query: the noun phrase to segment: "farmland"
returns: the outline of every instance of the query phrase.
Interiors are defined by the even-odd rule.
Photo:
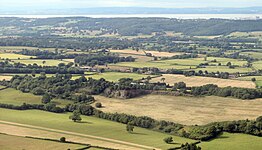
[[[161,133],[148,130],[140,128],[135,128],[134,134],[129,134],[125,129],[125,125],[91,117],[82,116],[82,123],[75,123],[69,120],[68,117],[71,114],[57,114],[40,111],[31,110],[29,111],[20,111],[12,110],[0,109],[0,116],[1,120],[6,121],[14,122],[24,124],[26,124],[60,130],[83,134],[90,135],[107,138],[124,141],[138,144],[151,146],[159,148],[168,148],[171,146],[163,142],[163,138],[168,135]],[[188,139],[178,137],[174,137],[177,143],[193,142]],[[172,147],[178,146],[181,144],[172,144]],[[36,119],[40,117],[42,119]],[[116,131],[119,134],[115,134]],[[139,140],[143,138],[145,140]]]
[[[175,83],[181,82],[185,82],[187,85],[191,87],[196,86],[200,86],[208,84],[214,84],[219,86],[220,87],[225,87],[229,86],[236,87],[251,88],[255,88],[255,84],[251,81],[251,79],[248,81],[241,81],[225,79],[216,78],[206,77],[195,77],[197,76],[190,77],[186,77],[183,75],[177,75],[165,74],[160,77],[151,79],[151,82],[161,82],[162,77],[163,78],[165,79],[165,83],[172,85]]]
[[[9,89],[0,90],[0,103],[10,104],[17,105],[22,105],[23,103],[36,104],[41,104],[41,96],[36,96],[30,93],[23,93],[19,91],[14,89],[8,88]],[[53,99],[55,100],[51,101],[59,106],[66,106],[64,105],[68,104],[73,102],[67,100],[63,100]]]
[[[160,120],[169,120],[180,123],[185,124],[204,124],[216,121],[236,120],[241,119],[253,119],[261,114],[262,104],[261,105],[262,99],[259,99],[250,101],[246,101],[230,98],[224,98],[212,96],[206,97],[177,97],[161,95],[147,95],[139,98],[135,98],[129,101],[121,101],[117,99],[102,97],[104,96],[95,96],[96,100],[104,105],[103,111],[108,112],[113,112],[126,113],[135,115],[142,116],[146,115]],[[144,111],[138,111],[142,109]]]
[[[138,74],[134,73],[129,73],[113,72],[107,72],[103,73],[96,73],[84,76],[87,78],[92,77],[90,78],[99,79],[103,78],[109,81],[117,82],[119,79],[124,78],[131,78],[135,80],[137,80],[148,77],[149,75]],[[81,76],[73,76],[73,79],[79,78]],[[151,77],[154,77],[154,75],[151,75]]]
[[[42,140],[33,139],[22,137],[10,135],[0,134],[1,141],[0,144],[2,149],[14,150],[19,149],[37,149],[40,147],[44,147],[47,149],[59,150],[70,149],[75,149],[84,148],[85,146],[74,144],[67,144],[56,142],[54,142]],[[15,147],[13,141],[16,141]]]

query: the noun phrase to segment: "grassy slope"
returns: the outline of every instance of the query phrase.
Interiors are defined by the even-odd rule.
[[[253,136],[244,134],[237,134],[223,133],[220,137],[209,142],[204,142],[200,144],[203,150],[243,150],[261,150],[262,148],[262,138],[260,137]]]
[[[80,133],[85,134],[98,136],[115,139],[123,141],[126,141],[139,144],[144,145],[152,146],[165,149],[171,147],[175,147],[181,144],[174,144],[170,145],[163,142],[163,138],[167,137],[168,135],[161,133],[140,128],[136,127],[133,134],[129,134],[125,129],[126,126],[122,124],[109,121],[92,117],[82,116],[83,123],[75,123],[68,119],[70,113],[64,114],[58,114],[41,111],[35,110],[21,111],[4,109],[0,109],[0,120],[20,123],[24,124],[28,124],[38,126],[67,131]],[[178,143],[192,142],[192,140],[174,136],[175,141]]]
[[[1,140],[0,145],[0,149],[6,150],[29,149],[40,149],[38,148],[43,147],[46,149],[58,150],[73,149],[77,149],[85,147],[80,145],[74,144],[70,144],[55,142],[42,140],[26,138],[24,137],[15,136],[0,134],[0,138]],[[15,140],[15,145],[14,143]]]
[[[1,90],[0,93],[0,103],[8,104],[19,105],[24,104],[22,103],[37,104],[41,104],[41,96],[36,96],[30,93],[23,93],[20,91],[14,89],[8,88],[10,89]],[[64,106],[70,103],[71,103],[71,101],[65,100],[59,100],[55,99],[51,101],[54,102],[59,106]]]

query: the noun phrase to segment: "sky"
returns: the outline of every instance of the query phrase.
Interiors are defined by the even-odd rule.
[[[0,9],[31,8],[48,8],[55,9],[74,8],[78,8],[99,7],[150,7],[173,8],[183,8],[216,7],[247,7],[262,6],[262,0],[0,0]]]

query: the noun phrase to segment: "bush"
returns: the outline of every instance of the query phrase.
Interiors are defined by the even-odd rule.
[[[60,141],[64,143],[65,141],[66,143],[66,138],[65,137],[61,137],[60,140]]]
[[[163,141],[168,144],[172,143],[173,142],[173,138],[171,137],[166,137],[168,138],[164,138]]]
[[[102,103],[99,102],[95,104],[96,108],[102,108]]]

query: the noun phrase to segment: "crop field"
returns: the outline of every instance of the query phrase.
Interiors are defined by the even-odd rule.
[[[134,73],[129,73],[113,72],[106,72],[104,73],[99,73],[87,75],[85,76],[86,78],[91,77],[95,79],[99,79],[103,78],[109,81],[112,81],[117,82],[119,79],[124,78],[131,78],[135,80],[137,80],[148,77],[149,75],[138,74]],[[81,76],[73,76],[73,79],[79,78]],[[155,75],[151,75],[152,78]]]
[[[0,81],[4,80],[8,81],[12,79],[12,76],[10,75],[0,75]]]
[[[20,91],[10,88],[4,90],[0,90],[0,103],[9,104],[18,105],[22,105],[23,103],[36,104],[41,104],[41,96],[37,96],[30,93],[23,93]],[[51,101],[59,106],[63,107],[68,104],[73,102],[72,101],[64,100],[62,100],[54,99]]]
[[[38,59],[28,59],[26,60],[14,60],[14,62],[19,62],[27,65],[30,64],[34,64],[34,63],[38,65],[47,66],[56,66],[60,63],[65,63],[65,64],[69,63],[69,62],[65,60],[65,61],[58,60],[54,60],[50,59],[48,60],[40,59],[42,60]]]
[[[171,53],[167,52],[151,51],[146,51],[148,50],[145,51],[146,53],[150,53],[154,56],[159,57],[169,57],[177,55],[180,55],[184,53]],[[142,50],[137,51],[135,50],[125,49],[127,50],[110,50],[110,52],[119,53],[127,54],[136,55],[145,55],[144,50],[143,52]]]
[[[30,57],[34,58],[34,56],[30,56],[18,54],[10,53],[0,53],[0,59],[9,59],[13,60],[22,59],[30,59]]]
[[[43,147],[46,149],[58,150],[73,149],[78,149],[86,147],[84,146],[75,144],[71,144],[56,142],[48,141],[44,140],[34,139],[22,137],[10,135],[0,134],[0,139],[1,139],[0,143],[1,149],[10,150],[15,150],[19,149],[23,150],[32,149],[30,150],[36,149],[40,149],[38,148]],[[15,140],[15,145],[14,143]]]
[[[224,133],[217,138],[208,142],[202,142],[200,145],[203,150],[234,150],[258,150],[262,149],[262,141],[261,137],[254,136],[243,134],[239,134],[235,133],[235,134],[228,133]]]
[[[257,80],[255,82],[257,86],[262,86],[262,76],[249,76],[245,77],[240,77],[236,79],[238,80],[251,81],[252,78],[255,78]]]
[[[162,82],[161,79],[165,77],[165,81],[164,82],[170,85],[174,85],[174,83],[183,82],[185,82],[187,86],[191,86],[189,87],[196,86],[200,86],[208,84],[215,84],[219,86],[220,87],[225,87],[229,86],[236,87],[250,88],[254,88],[257,86],[251,81],[243,81],[224,79],[208,77],[196,77],[198,76],[187,77],[183,75],[175,75],[169,74],[165,74],[160,77],[154,78],[150,81],[153,82]]]
[[[127,127],[122,124],[100,119],[94,117],[82,116],[82,123],[75,123],[68,119],[70,113],[62,114],[58,114],[41,111],[36,110],[18,111],[16,110],[0,109],[0,117],[2,121],[6,121],[37,126],[42,127],[60,130],[89,135],[107,138],[144,145],[151,146],[158,148],[165,149],[172,147],[180,146],[180,144],[187,142],[193,142],[193,140],[183,138],[175,136],[174,137],[176,144],[166,144],[162,139],[170,135],[148,130],[136,127],[133,134],[128,133],[125,128]]]
[[[254,71],[250,68],[235,67],[234,69],[230,68],[226,66],[208,66],[204,68],[198,68],[193,70],[197,71],[202,70],[202,71],[215,72],[219,71],[220,72],[237,73],[235,72],[243,73],[250,72]]]
[[[261,70],[262,68],[262,61],[257,61],[253,63],[253,67],[258,70]]]
[[[261,59],[262,57],[262,52],[243,52],[239,54],[249,56],[256,59]]]
[[[131,114],[139,116],[149,116],[156,119],[161,120],[168,120],[184,124],[192,125],[199,124],[206,124],[211,122],[220,121],[234,120],[247,119],[254,119],[261,115],[262,103],[262,99],[259,99],[247,101],[236,99],[211,96],[203,97],[178,97],[162,95],[149,95],[136,98],[128,100],[121,100],[112,98],[108,98],[101,96],[95,96],[96,100],[102,103],[104,107],[101,109],[102,111],[116,113],[114,112]]]

